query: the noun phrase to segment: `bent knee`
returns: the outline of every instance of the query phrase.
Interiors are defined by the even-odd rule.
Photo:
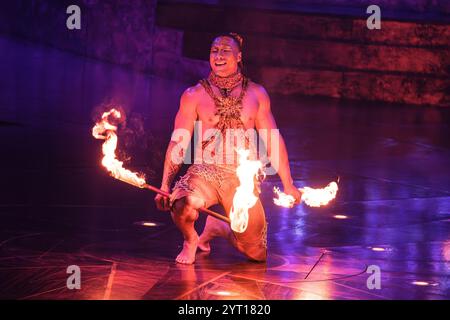
[[[238,246],[239,251],[240,251],[249,259],[255,262],[265,262],[267,259],[267,249],[263,246],[244,246],[240,245],[242,246]]]
[[[267,259],[267,252],[265,249],[264,251],[259,253],[255,255],[254,254],[248,255],[249,254],[245,255],[251,260],[255,262],[265,262]]]
[[[193,196],[187,196],[183,198],[185,206],[191,209],[197,210],[204,206],[205,202],[203,199]]]
[[[197,209],[198,210],[201,206],[202,208],[203,201],[200,199],[195,197],[187,196],[182,198],[175,201],[172,207],[172,211],[174,214],[181,215],[195,215],[195,219],[198,215]]]

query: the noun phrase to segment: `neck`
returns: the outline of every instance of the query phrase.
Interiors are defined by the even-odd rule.
[[[238,69],[234,71],[229,73],[223,74],[225,73],[217,73],[213,71],[212,72],[217,76],[221,78],[228,78],[236,75],[240,73],[240,69],[239,71]]]
[[[234,88],[241,83],[243,79],[243,75],[238,71],[225,77],[223,77],[213,72],[211,72],[208,78],[208,81],[213,85],[221,89],[225,89],[228,91],[232,90]]]

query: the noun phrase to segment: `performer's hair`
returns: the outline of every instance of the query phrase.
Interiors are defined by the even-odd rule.
[[[213,40],[214,40],[220,37],[227,37],[233,39],[234,41],[238,46],[240,52],[242,52],[243,46],[243,37],[237,33],[233,32],[228,32],[230,33],[222,33],[215,36]],[[241,72],[244,73],[244,65],[241,57],[241,61],[238,64],[238,66]]]

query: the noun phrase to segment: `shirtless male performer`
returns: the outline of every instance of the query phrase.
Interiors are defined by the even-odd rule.
[[[225,134],[225,129],[264,129],[269,130],[278,128],[271,112],[269,95],[262,86],[251,81],[242,73],[242,36],[233,33],[216,36],[210,48],[210,60],[211,72],[207,79],[200,80],[198,84],[185,90],[181,97],[179,109],[175,119],[174,130],[185,129],[190,134],[189,141],[193,133],[195,121],[202,121],[202,135],[206,130],[214,128]],[[265,261],[267,256],[267,227],[264,210],[260,200],[249,211],[249,218],[247,230],[242,233],[234,233],[228,224],[208,215],[203,233],[199,237],[194,226],[199,214],[197,210],[201,207],[209,207],[215,204],[221,204],[229,216],[234,194],[239,181],[235,173],[236,164],[194,163],[188,169],[187,173],[175,184],[170,199],[159,194],[154,199],[159,210],[170,211],[173,220],[184,236],[183,248],[175,260],[180,264],[194,264],[197,248],[203,251],[210,251],[209,241],[216,237],[226,237],[234,247],[253,261]],[[281,179],[285,193],[294,197],[299,204],[302,193],[293,185],[286,146],[280,134],[279,137],[279,155],[271,155],[271,143],[265,141],[267,153],[272,162],[277,158],[278,164],[275,168]],[[169,192],[173,181],[182,164],[173,162],[172,153],[178,142],[172,137],[166,153],[161,189]],[[213,139],[208,139],[199,146],[204,149]]]

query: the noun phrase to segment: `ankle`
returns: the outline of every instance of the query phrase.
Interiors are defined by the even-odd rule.
[[[199,238],[198,234],[191,234],[193,235],[186,236],[185,235],[184,240],[189,243],[197,242],[199,239]]]

